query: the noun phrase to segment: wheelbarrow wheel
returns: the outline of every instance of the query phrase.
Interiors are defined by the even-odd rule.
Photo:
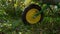
[[[32,17],[41,10],[41,7],[37,5],[33,4],[29,5],[29,6],[25,8],[24,12],[22,14],[22,19],[25,25],[26,24],[37,24],[35,23],[41,22],[43,14],[42,13],[40,14],[35,18]]]

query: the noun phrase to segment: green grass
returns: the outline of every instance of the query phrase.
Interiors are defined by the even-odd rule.
[[[20,18],[18,17],[19,18],[15,17],[15,18],[10,17],[6,17],[2,16],[5,18],[0,17],[2,18],[2,22],[0,22],[0,33],[3,32],[7,34],[9,34],[16,33],[16,34],[20,32],[22,32],[24,34],[31,34],[36,33],[40,34],[38,33],[47,34],[60,34],[60,17],[48,17],[48,16],[43,18],[43,21],[34,25],[24,25],[24,24],[21,19],[21,16]]]
[[[13,3],[6,3],[9,5],[5,5],[7,4],[5,3],[9,1],[3,1],[1,0],[0,3],[0,34],[20,34],[18,33],[25,34],[60,34],[60,8],[59,11],[55,12],[57,11],[52,12],[48,10],[50,9],[48,9],[45,11],[44,12],[44,16],[42,22],[36,23],[38,24],[30,25],[25,24],[27,25],[25,25],[22,20],[21,17],[21,13],[22,15],[23,10],[20,9],[22,9],[18,4],[18,6],[14,8]],[[1,4],[1,2],[2,2],[2,3]],[[14,4],[15,4],[15,3],[14,2]]]

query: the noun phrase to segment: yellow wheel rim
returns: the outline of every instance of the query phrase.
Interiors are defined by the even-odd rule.
[[[40,21],[41,17],[41,15],[39,15],[35,18],[31,18],[38,12],[38,9],[31,9],[27,12],[26,17],[26,19],[28,23],[33,24],[34,24]]]

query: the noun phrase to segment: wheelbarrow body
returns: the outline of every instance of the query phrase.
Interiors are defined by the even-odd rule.
[[[55,5],[60,2],[60,0],[42,0],[42,3],[48,4]]]
[[[60,0],[35,0],[35,1],[40,2],[42,1],[42,4],[54,5],[58,5],[56,4],[60,3]],[[25,3],[25,7],[26,6],[30,4],[32,0],[25,0],[24,5]]]

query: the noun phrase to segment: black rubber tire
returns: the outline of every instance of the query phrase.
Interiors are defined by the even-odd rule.
[[[26,14],[30,9],[34,8],[39,10],[40,12],[41,8],[41,7],[35,4],[32,4],[27,7],[25,9],[22,14],[22,19],[23,23],[27,25],[27,24],[31,25],[31,24],[27,22],[26,18]],[[43,13],[41,13],[41,20],[38,22],[41,22],[43,18]]]

